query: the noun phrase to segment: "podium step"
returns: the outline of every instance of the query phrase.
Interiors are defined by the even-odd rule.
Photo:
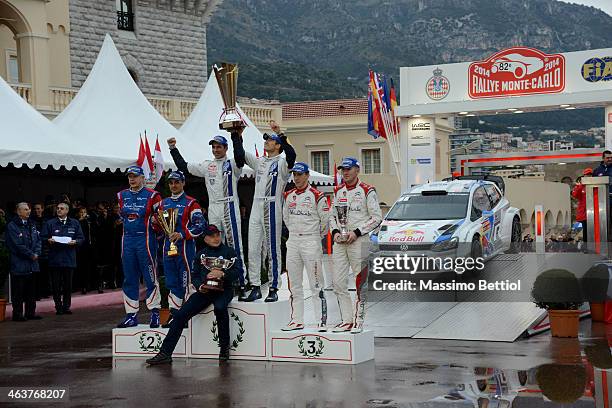
[[[286,332],[279,330],[270,331],[271,341],[271,361],[282,361],[343,364],[356,364],[374,359],[374,332],[369,330],[356,334],[345,333],[321,332],[308,328],[304,330]]]
[[[167,335],[168,329],[158,328],[152,329],[148,325],[142,324],[135,327],[129,328],[114,328],[112,331],[112,355],[118,357],[133,357],[150,356],[158,353],[163,341]],[[182,334],[172,357],[188,357],[190,337],[186,328]]]

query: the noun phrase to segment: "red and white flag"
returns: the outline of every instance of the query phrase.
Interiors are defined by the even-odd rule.
[[[144,143],[141,137],[140,140],[140,146],[138,158],[137,163],[143,170],[145,180],[150,180],[153,169],[153,160],[148,142],[145,136]]]
[[[259,154],[256,144],[255,145],[255,153],[257,158],[261,157],[259,155]]]
[[[163,155],[162,154],[158,138],[157,135],[154,154],[154,167],[155,181],[156,183],[160,181],[163,175],[164,167]]]

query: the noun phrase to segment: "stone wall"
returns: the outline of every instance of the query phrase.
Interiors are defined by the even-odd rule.
[[[70,0],[70,21],[71,25],[70,44],[72,79],[72,86],[79,88],[87,77],[94,63],[106,33],[110,33],[127,67],[136,77],[140,89],[148,96],[187,98],[199,98],[207,78],[206,41],[206,25],[209,18],[202,18],[207,10],[186,10],[182,2],[173,2],[134,0],[134,32],[117,30],[115,0]]]

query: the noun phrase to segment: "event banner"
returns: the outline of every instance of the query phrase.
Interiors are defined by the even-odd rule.
[[[436,146],[435,137],[435,124],[433,119],[425,118],[412,118],[408,120],[407,134],[406,143],[403,144],[402,149],[406,153],[402,157],[402,162],[408,164],[405,166],[407,179],[407,187],[418,184],[426,183],[435,180],[435,150]]]

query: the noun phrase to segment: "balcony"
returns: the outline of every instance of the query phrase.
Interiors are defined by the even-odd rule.
[[[147,97],[151,104],[164,118],[177,127],[183,124],[185,120],[189,117],[197,104],[197,100],[189,99],[179,99],[151,96]],[[282,116],[282,110],[279,101],[263,101],[245,98],[239,98],[239,102],[244,112],[259,129],[267,129],[270,120],[274,120],[281,124]],[[77,94],[78,90],[73,88],[49,87],[51,108],[49,112],[43,112],[50,117],[54,117],[63,111]],[[10,84],[13,89],[25,100],[31,104],[32,88],[30,84]]]

